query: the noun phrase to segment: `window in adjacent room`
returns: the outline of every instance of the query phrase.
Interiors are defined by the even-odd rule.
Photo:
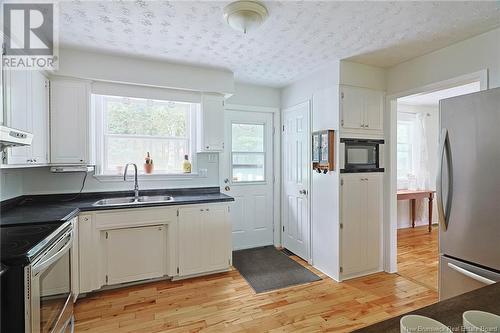
[[[145,155],[149,152],[154,163],[154,174],[171,174],[182,173],[182,163],[186,154],[193,162],[195,149],[195,113],[199,108],[201,104],[183,102],[114,96],[100,95],[92,95],[97,119],[96,133],[97,137],[97,168],[99,173],[103,175],[115,175],[123,173],[123,168],[126,163],[136,163],[140,172],[142,173]]]
[[[408,182],[408,178],[413,172],[413,153],[412,134],[414,123],[414,119],[410,119],[410,117],[404,117],[407,119],[397,121],[397,173],[398,183],[404,182]]]

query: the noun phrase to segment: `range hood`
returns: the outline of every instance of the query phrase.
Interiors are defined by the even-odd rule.
[[[0,146],[2,149],[6,147],[24,146],[31,145],[33,137],[33,134],[27,132],[12,128],[6,126],[0,125]]]

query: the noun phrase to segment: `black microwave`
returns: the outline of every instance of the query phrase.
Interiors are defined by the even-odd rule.
[[[340,169],[341,173],[377,172],[384,172],[383,160],[384,140],[368,139],[342,138],[340,140]]]

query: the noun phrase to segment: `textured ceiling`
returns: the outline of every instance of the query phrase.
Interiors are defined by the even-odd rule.
[[[82,1],[60,1],[60,40],[62,46],[161,59],[230,69],[234,72],[236,80],[273,86],[283,86],[327,64],[334,59],[350,58],[354,61],[384,67],[390,66],[500,26],[500,1],[440,2],[375,2],[265,1],[270,16],[262,26],[246,35],[233,30],[222,20],[222,10],[227,1]]]

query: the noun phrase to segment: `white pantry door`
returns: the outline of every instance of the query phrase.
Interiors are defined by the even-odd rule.
[[[283,246],[298,256],[306,260],[310,260],[310,203],[309,199],[310,179],[310,172],[311,168],[310,161],[311,152],[310,133],[310,103],[306,102],[283,111],[283,164],[282,168],[283,180],[283,221],[282,236]]]
[[[222,186],[226,194],[232,196],[235,200],[231,208],[230,216],[233,238],[233,246],[235,250],[269,245],[273,244],[273,160],[273,113],[225,110],[225,152],[226,160],[224,170],[224,178]]]

